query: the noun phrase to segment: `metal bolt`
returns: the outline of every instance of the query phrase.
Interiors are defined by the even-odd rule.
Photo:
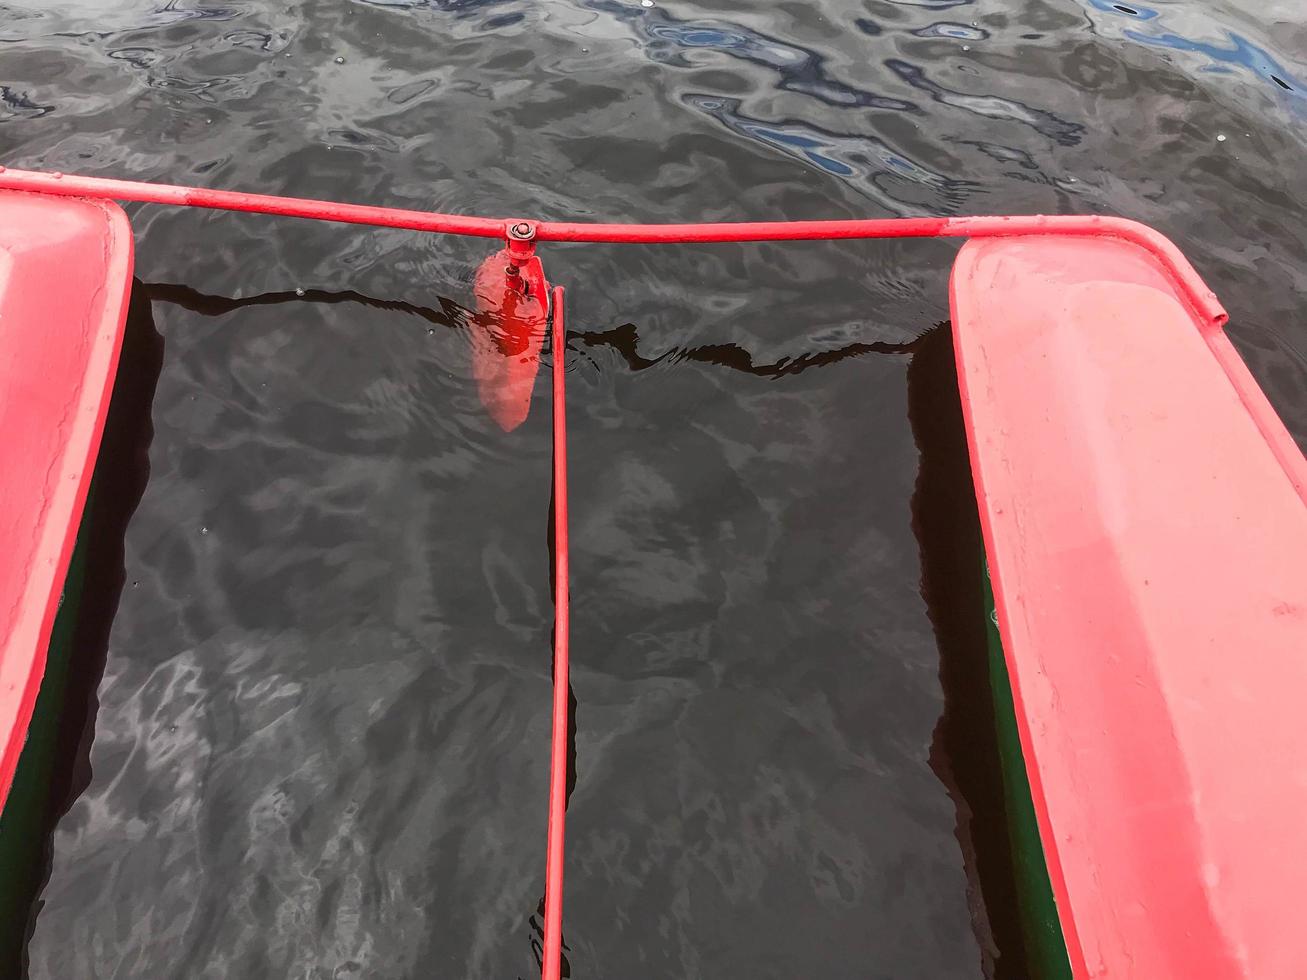
[[[528,222],[522,221],[514,224],[509,228],[509,234],[513,237],[520,240],[529,240],[534,238],[534,227]]]

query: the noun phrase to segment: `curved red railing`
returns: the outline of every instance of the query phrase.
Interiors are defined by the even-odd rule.
[[[576,223],[456,215],[180,186],[0,168],[0,189],[255,213],[515,241],[650,244],[671,244],[905,238],[984,238],[1049,235],[1119,238],[1143,248],[1156,258],[1206,329],[1215,331],[1229,319],[1223,307],[1177,247],[1161,234],[1137,221],[1103,216],[994,216],[660,224]],[[568,506],[564,367],[565,333],[562,287],[553,288],[553,388],[555,585],[554,676],[547,862],[542,958],[542,980],[559,980],[562,942],[562,903],[569,724]]]
[[[0,189],[216,209],[510,240],[509,228],[526,224],[537,241],[646,244],[671,244],[896,238],[974,238],[1056,234],[1124,239],[1145,249],[1158,259],[1194,310],[1208,326],[1221,326],[1229,316],[1178,248],[1158,232],[1140,223],[1116,217],[1074,215],[986,216],[715,223],[637,224],[556,222],[466,216],[151,183],[0,168]]]
[[[491,238],[504,238],[504,220],[407,210],[182,186],[12,169],[0,166],[0,189],[24,190],[64,196],[87,197],[274,215]]]

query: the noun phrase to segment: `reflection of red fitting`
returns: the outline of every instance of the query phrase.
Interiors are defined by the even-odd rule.
[[[520,265],[516,264],[511,255],[505,267],[505,273],[508,289],[516,293],[529,297],[530,293],[529,284],[522,278]]]
[[[472,364],[481,400],[499,426],[508,432],[522,423],[528,414],[544,335],[549,289],[539,257],[535,253],[534,224],[517,220],[504,225],[506,245],[485,259],[474,277],[475,316],[467,332],[472,344]]]

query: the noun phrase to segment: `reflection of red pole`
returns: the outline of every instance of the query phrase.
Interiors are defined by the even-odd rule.
[[[553,308],[552,354],[553,360],[553,423],[554,541],[555,550],[554,587],[555,613],[553,703],[548,833],[543,948],[542,980],[559,980],[562,938],[562,907],[569,723],[569,604],[568,585],[569,563],[565,383],[565,359],[566,339],[563,307],[564,291],[562,287],[553,287]]]

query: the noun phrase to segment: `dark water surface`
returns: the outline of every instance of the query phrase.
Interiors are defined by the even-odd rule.
[[[139,248],[131,391],[155,394],[135,433],[149,477],[126,531],[123,591],[106,647],[83,652],[90,711],[28,947],[32,977],[527,977],[533,974],[543,873],[550,687],[549,398],[542,385],[526,426],[505,436],[479,407],[462,313],[483,243],[253,217],[132,207]],[[923,599],[923,568],[970,562],[974,542],[921,512],[932,492],[967,489],[957,465],[918,489],[919,443],[952,399],[947,368],[926,370],[924,348],[939,349],[951,245],[871,243],[685,247],[548,247],[549,276],[569,288],[577,787],[570,803],[566,939],[574,978],[1020,977],[987,838],[970,741],[983,743],[985,687],[948,658],[949,616]],[[793,218],[1006,212],[1103,212],[1143,219],[1174,237],[1232,311],[1231,335],[1295,434],[1307,437],[1307,15],[1300,0],[1062,0],[662,1],[392,0],[45,0],[0,3],[0,157],[6,164],[477,213],[635,220]]]

